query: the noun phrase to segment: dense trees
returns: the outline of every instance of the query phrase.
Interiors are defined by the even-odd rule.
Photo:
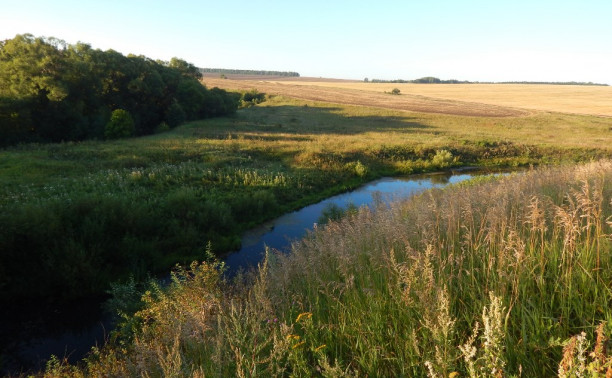
[[[173,127],[184,121],[235,112],[241,97],[216,88],[209,90],[198,81],[202,74],[196,66],[174,57],[170,62],[155,61],[142,56],[125,56],[113,50],[101,51],[83,43],[69,45],[59,39],[36,37],[26,34],[0,42],[0,146],[23,142],[38,142],[103,138],[112,113],[115,109],[123,109],[133,120],[135,135],[151,134],[162,122]]]
[[[608,86],[608,84],[604,84],[588,82],[534,82],[526,81],[504,82],[496,82],[462,81],[453,79],[447,80],[442,80],[436,77],[422,77],[422,78],[411,80],[396,79],[392,80],[388,80],[374,79],[370,80],[366,77],[363,82],[382,83],[406,83],[429,84],[534,84],[557,85],[573,85],[596,86]]]
[[[215,68],[202,68],[199,70],[203,73],[226,74],[252,75],[282,76],[291,77],[300,77],[299,73],[295,72],[281,71],[254,70],[227,69]]]

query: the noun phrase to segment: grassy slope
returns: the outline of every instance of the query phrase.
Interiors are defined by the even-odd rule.
[[[175,282],[166,292],[154,288],[143,297],[146,306],[128,324],[142,324],[130,343],[93,353],[86,368],[78,369],[55,362],[48,371],[49,376],[115,375],[186,376],[426,376],[451,376],[453,372],[468,376],[552,376],[563,371],[571,376],[586,371],[604,373],[612,364],[612,357],[604,346],[610,334],[612,262],[612,162],[606,161],[583,166],[537,170],[496,180],[484,180],[429,192],[374,212],[364,208],[356,215],[318,230],[294,246],[292,255],[270,257],[247,285],[222,283],[216,265],[203,263],[177,273]],[[561,344],[574,335],[566,348]]]
[[[605,118],[545,113],[521,117],[492,118],[412,113],[383,109],[310,102],[274,97],[262,105],[241,111],[234,117],[193,122],[167,133],[144,138],[110,142],[91,142],[18,147],[0,151],[0,203],[2,207],[0,245],[4,251],[0,285],[6,295],[46,295],[46,289],[72,296],[102,290],[110,279],[119,277],[127,271],[144,276],[147,271],[164,270],[178,261],[187,261],[200,255],[207,241],[213,241],[213,249],[219,252],[238,247],[240,231],[261,221],[381,175],[402,174],[438,169],[454,164],[519,165],[581,160],[610,155],[611,147],[606,136],[610,133]],[[437,150],[450,150],[454,159],[434,160]],[[28,279],[30,270],[38,279]]]
[[[97,272],[104,265],[87,254],[98,253],[97,258],[107,258],[103,245],[113,245],[113,257],[130,269],[152,269],[141,261],[156,261],[158,268],[199,255],[206,240],[217,237],[217,245],[231,245],[238,230],[260,220],[383,174],[400,174],[439,169],[452,164],[515,165],[564,162],[611,156],[609,119],[599,117],[536,112],[516,117],[481,117],[412,112],[289,99],[278,96],[257,107],[240,111],[236,117],[195,122],[157,136],[119,141],[18,147],[0,151],[1,248],[4,254],[19,252],[0,266],[0,287],[22,289],[38,279],[53,291],[50,281],[39,278],[37,268],[64,276],[90,271]],[[371,312],[379,321],[409,298],[381,284],[390,279],[403,289],[410,278],[408,244],[426,252],[428,238],[437,237],[460,246],[489,232],[476,228],[478,222],[467,223],[459,216],[472,207],[469,202],[447,214],[446,224],[426,223],[429,210],[405,218],[413,225],[431,224],[439,234],[426,230],[413,231],[426,239],[404,240],[403,232],[397,231],[391,242],[401,261],[370,272],[366,255],[351,255],[382,246],[381,253],[389,253],[387,242],[367,230],[378,230],[378,223],[359,217],[358,232],[370,246],[355,249],[350,237],[337,238],[337,234],[357,229],[356,225],[332,226],[327,231],[331,250],[347,248],[340,261],[306,264],[316,270],[323,266],[338,270],[291,282],[291,262],[283,263],[272,280],[264,273],[255,285],[231,289],[240,299],[233,308],[225,299],[226,292],[214,287],[216,273],[205,264],[198,275],[208,283],[187,288],[180,284],[172,295],[152,294],[152,305],[141,315],[158,320],[125,357],[104,353],[92,369],[139,369],[133,362],[155,371],[200,368],[210,373],[232,373],[246,368],[267,369],[322,369],[376,373],[383,371],[423,372],[424,359],[436,361],[436,370],[456,368],[434,354],[436,348],[451,348],[423,318],[409,318],[415,314],[426,314],[432,303],[425,302],[398,317],[400,323],[374,323],[379,329],[367,329],[370,320],[358,318],[380,304],[383,312]],[[413,297],[446,302],[445,290],[452,294],[451,313],[458,325],[452,343],[464,342],[469,328],[484,309],[494,305],[485,299],[491,283],[502,286],[513,282],[492,282],[488,273],[484,282],[473,277],[453,288],[434,290],[435,298],[415,293]],[[558,306],[571,318],[589,317],[589,323],[563,323],[561,339],[608,316],[606,289],[594,287],[605,306],[589,309],[572,291],[554,293],[538,288],[541,299],[530,304]],[[513,350],[506,361],[514,371],[526,353],[538,352],[552,359],[545,365],[525,364],[532,370],[550,372],[561,351],[537,339],[528,345],[513,329],[505,345],[522,345],[523,351]],[[536,324],[538,319],[556,319],[542,308],[526,309],[520,315],[531,317],[533,323],[519,332],[543,334],[552,324]],[[565,248],[553,245],[563,230],[555,217],[556,207],[549,207],[546,245],[564,257]],[[353,285],[358,276],[343,268],[361,271],[361,280],[379,279],[380,303],[369,301],[371,284]],[[568,189],[554,183],[546,185],[535,196],[551,196],[562,207],[560,200]],[[210,299],[201,306],[223,316],[199,312],[199,324],[187,310],[203,296]],[[325,329],[349,329],[357,324],[359,337],[320,333]],[[448,260],[438,260],[437,280],[447,281],[446,270],[453,266]],[[203,350],[198,331],[207,343],[211,337],[219,342],[220,350]],[[321,253],[312,248],[296,255],[296,261],[310,254],[332,259],[335,253]],[[220,223],[227,228],[201,235],[208,222]],[[92,290],[100,290],[110,277],[117,278],[121,272],[109,271]],[[24,251],[12,248],[39,237],[38,252],[26,245]],[[385,355],[383,335],[400,343]],[[437,336],[427,350],[407,347]],[[435,159],[438,150],[450,150],[455,159]],[[498,293],[507,307],[516,305],[503,289]],[[487,201],[490,190],[464,197]],[[510,249],[523,244],[502,232]],[[469,233],[452,234],[440,231],[451,226]],[[248,358],[259,355],[270,364],[261,366]],[[341,309],[356,304],[351,312],[333,312],[333,302]],[[293,336],[308,336],[318,334],[308,345]],[[51,251],[64,260],[41,259],[36,252],[48,257]],[[90,285],[89,277],[75,277],[82,287]],[[425,270],[422,253],[414,269]],[[176,335],[164,328],[164,321],[182,334]],[[504,188],[493,191],[501,198],[508,198]],[[409,332],[408,338],[392,337],[399,332]],[[454,294],[465,292],[472,304]],[[301,310],[312,314],[295,320]],[[416,329],[402,328],[404,324],[419,324]],[[217,366],[205,365],[212,355]],[[182,329],[193,333],[184,341]],[[480,257],[471,259],[471,264],[483,263]],[[469,278],[475,266],[464,268]],[[308,346],[310,352],[301,354],[301,346]],[[537,234],[529,237],[532,250]],[[317,323],[302,323],[311,316]],[[408,354],[399,359],[399,348]],[[109,223],[95,223],[103,216]],[[609,215],[609,206],[599,219]],[[575,279],[590,279],[592,273]]]

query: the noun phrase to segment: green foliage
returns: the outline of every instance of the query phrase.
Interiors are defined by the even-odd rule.
[[[157,133],[162,133],[166,132],[170,130],[170,126],[165,122],[161,122],[157,127],[155,131]]]
[[[328,203],[322,211],[321,215],[318,220],[317,224],[326,224],[330,221],[339,221],[343,218],[347,216],[357,214],[359,209],[355,204],[349,203],[346,208],[342,208],[342,207],[334,203]]]
[[[178,58],[174,57],[169,61],[168,67],[178,70],[182,75],[193,78],[198,80],[202,78],[202,74],[199,69],[192,64]]]
[[[225,69],[217,68],[203,68],[199,70],[204,73],[208,73],[221,74],[221,78],[226,78],[225,74],[249,75],[272,76],[278,76],[297,77],[301,76],[296,72],[278,71],[256,70]]]
[[[187,117],[187,116],[181,105],[175,100],[169,107],[166,113],[165,119],[168,125],[173,128],[185,122]]]
[[[612,311],[612,295],[608,289],[612,274],[612,262],[610,232],[612,213],[612,162],[605,161],[574,167],[537,170],[472,184],[431,191],[378,209],[360,209],[355,215],[319,228],[295,245],[290,255],[268,253],[255,271],[230,282],[222,280],[224,265],[214,260],[174,269],[172,283],[166,288],[152,286],[142,297],[143,307],[130,318],[138,325],[121,342],[93,355],[82,368],[62,366],[56,360],[46,369],[49,376],[117,375],[196,376],[370,376],[492,377],[505,376],[604,376],[612,367],[612,356],[609,346]]]
[[[436,151],[436,153],[432,159],[432,164],[437,167],[441,168],[445,168],[451,165],[456,162],[451,152],[447,150],[443,149]]]
[[[172,127],[180,125],[183,121],[234,113],[237,109],[239,101],[236,96],[219,89],[208,90],[198,81],[202,74],[195,66],[175,57],[169,62],[155,62],[143,56],[124,56],[112,50],[105,51],[95,50],[85,44],[68,45],[64,42],[53,38],[36,38],[26,33],[0,43],[0,134],[0,146],[30,141],[53,142],[99,138],[105,135],[105,128],[113,109],[124,109],[132,115],[136,135],[152,134],[160,123],[166,122]]]
[[[243,93],[242,92],[241,103],[241,107],[248,107],[261,103],[265,101],[265,93],[261,93],[254,89],[253,90],[247,91]]]
[[[118,140],[15,146],[0,151],[0,300],[72,297],[106,292],[110,281],[129,278],[146,279],[148,273],[166,272],[174,263],[202,259],[201,247],[211,240],[217,254],[239,248],[242,231],[283,213],[320,200],[383,175],[439,170],[431,161],[438,151],[446,149],[464,163],[521,164],[588,159],[610,154],[598,144],[600,120],[581,116],[530,117],[523,119],[472,118],[432,115],[413,115],[368,108],[302,102],[274,96],[261,106],[245,109],[234,116],[193,122],[154,136]],[[533,120],[538,122],[537,131],[560,122],[581,133],[580,143],[589,142],[590,149],[534,146],[520,139],[484,134],[478,125],[490,122],[502,123],[495,131],[520,127],[526,129]],[[178,82],[180,75],[172,71],[162,71],[164,82]],[[450,128],[454,123],[463,130],[475,130],[472,134],[461,133],[466,142],[456,141],[459,130]],[[99,116],[99,140],[111,115]],[[83,54],[90,50],[80,47]]]
[[[110,120],[106,125],[104,134],[107,139],[116,139],[128,137],[133,136],[135,130],[134,125],[134,121],[131,116],[130,113],[125,110],[121,109],[115,109],[111,114]]]

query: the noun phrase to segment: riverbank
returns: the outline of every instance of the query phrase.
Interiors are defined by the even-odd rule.
[[[46,371],[50,376],[115,375],[194,375],[234,376],[243,374],[282,375],[350,374],[370,376],[475,375],[477,371],[505,375],[549,376],[589,368],[604,375],[612,360],[603,346],[611,335],[606,320],[612,316],[611,299],[607,284],[612,278],[612,239],[612,162],[604,161],[573,167],[545,169],[433,191],[371,211],[364,207],[356,214],[318,229],[293,247],[292,254],[269,254],[257,273],[244,281],[231,283],[223,281],[218,263],[201,263],[176,272],[176,278],[168,290],[151,290],[143,298],[144,308],[129,320],[138,326],[134,334],[124,334],[126,343],[94,353],[81,369],[56,362]]]
[[[395,176],[468,165],[491,166],[520,166],[563,163],[607,156],[612,147],[602,138],[608,126],[597,117],[544,114],[525,117],[490,118],[411,113],[382,109],[322,103],[275,97],[257,106],[239,111],[234,117],[194,122],[154,136],[116,141],[17,146],[0,151],[0,304],[20,299],[34,303],[48,299],[54,303],[106,293],[110,282],[147,278],[150,273],[166,272],[177,263],[187,264],[204,258],[207,242],[211,242],[213,252],[219,254],[238,248],[242,232],[262,222],[383,176]],[[540,135],[544,128],[554,137]]]
[[[68,303],[12,303],[4,308],[6,315],[0,329],[2,339],[9,342],[3,351],[3,369],[14,373],[23,369],[37,371],[42,370],[46,361],[53,355],[60,357],[70,363],[75,363],[85,357],[92,347],[102,347],[110,337],[115,325],[113,314],[102,310],[102,304],[109,296],[82,299]],[[292,242],[299,240],[325,219],[328,210],[332,205],[340,214],[348,208],[357,209],[362,206],[374,206],[396,200],[401,200],[429,188],[439,188],[476,177],[501,172],[493,169],[479,170],[475,167],[460,167],[449,171],[374,180],[351,191],[336,195],[319,202],[281,216],[246,232],[242,236],[241,249],[220,257],[226,266],[225,277],[229,279],[254,268],[263,261],[266,249],[284,253],[288,252]],[[134,287],[120,286],[130,291]],[[123,289],[118,289],[115,294],[123,293]],[[169,284],[168,277],[162,281]],[[131,300],[139,300],[139,295]]]

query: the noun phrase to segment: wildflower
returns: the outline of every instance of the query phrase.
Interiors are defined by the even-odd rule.
[[[300,321],[303,318],[310,319],[312,317],[312,313],[310,312],[307,312],[299,314],[296,320],[296,323]]]
[[[313,350],[316,352],[326,347],[326,344],[323,344]]]

